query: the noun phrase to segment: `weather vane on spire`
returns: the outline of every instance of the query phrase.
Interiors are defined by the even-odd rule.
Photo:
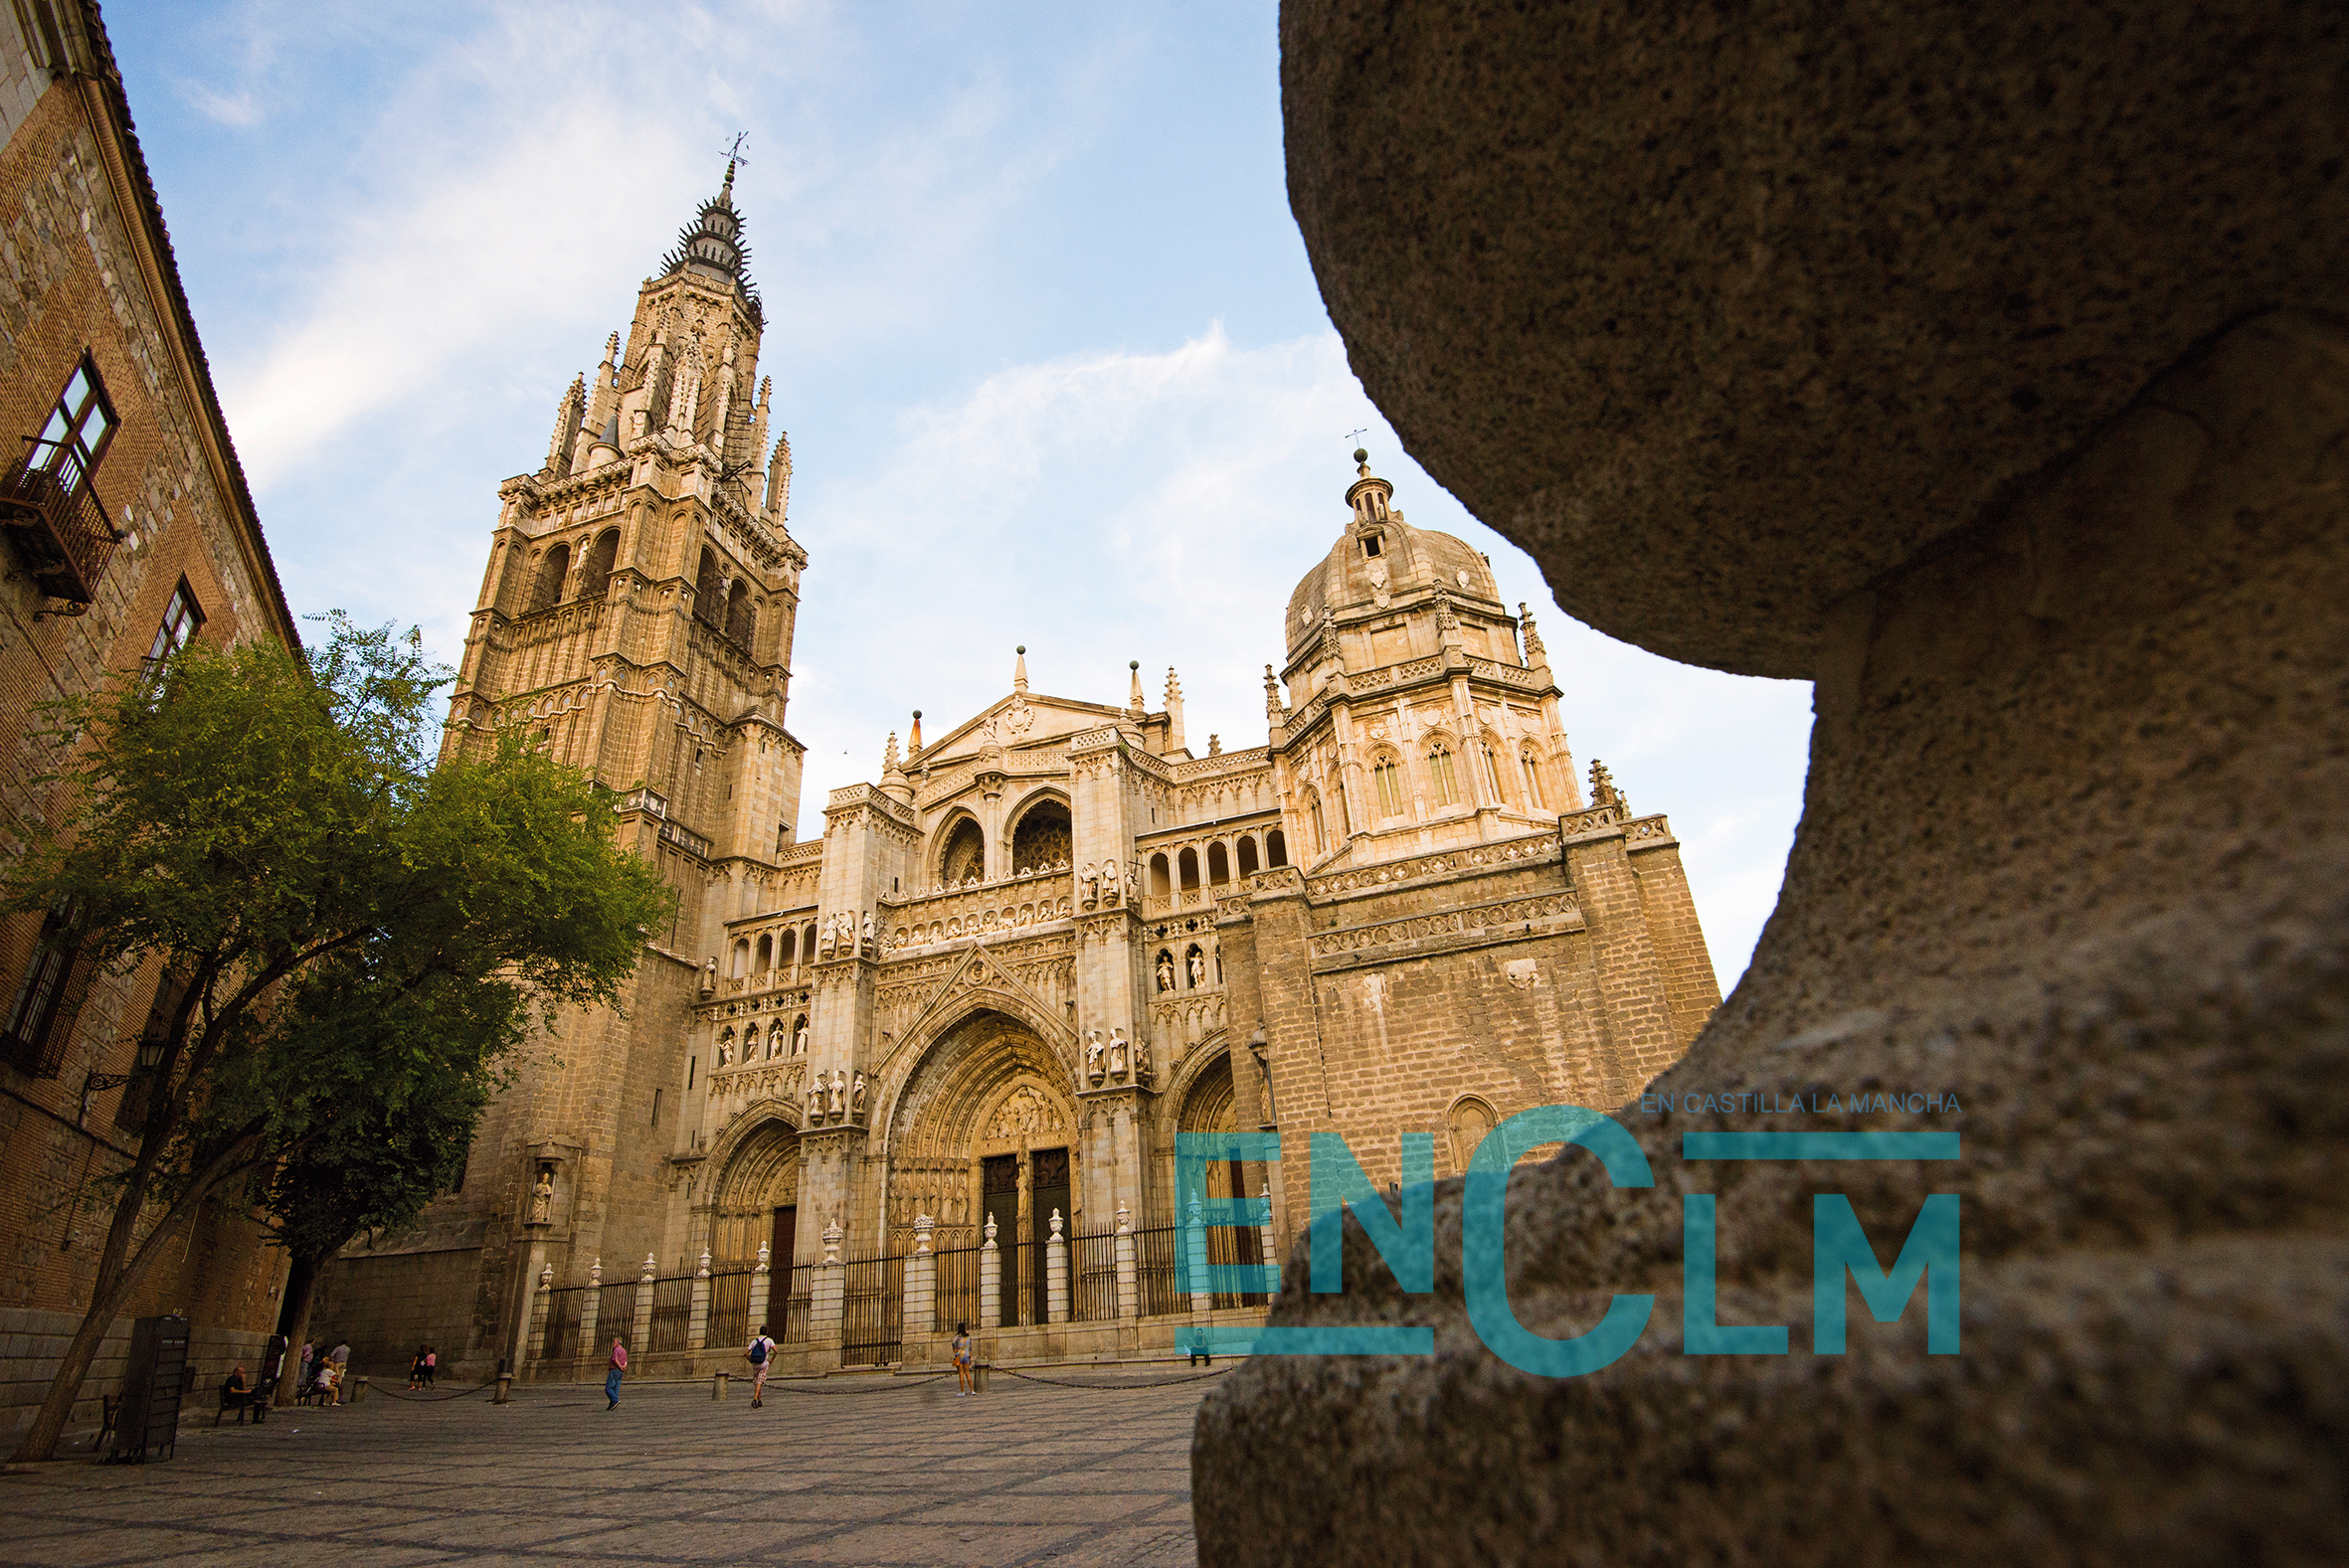
[[[1362,435],[1367,434],[1369,428],[1358,428],[1348,433],[1347,438],[1351,441],[1357,438]]]

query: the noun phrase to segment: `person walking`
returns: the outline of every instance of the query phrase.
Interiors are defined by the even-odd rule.
[[[426,1352],[426,1348],[421,1344],[412,1361],[410,1382],[408,1386],[411,1391],[419,1391],[423,1388]]]
[[[628,1355],[623,1338],[615,1334],[612,1344],[605,1387],[608,1399],[608,1410],[616,1409],[625,1370],[628,1364]]]
[[[753,1392],[752,1409],[760,1408],[763,1403],[763,1390],[770,1372],[775,1343],[770,1337],[767,1325],[762,1324],[746,1349],[745,1358],[752,1367]]]
[[[437,1347],[427,1345],[422,1364],[424,1389],[428,1391],[435,1389],[437,1372]]]
[[[966,1323],[958,1321],[952,1345],[952,1352],[959,1383],[958,1398],[973,1393],[973,1340]]]

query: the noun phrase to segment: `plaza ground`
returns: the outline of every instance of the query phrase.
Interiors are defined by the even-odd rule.
[[[1209,1381],[1135,1387],[1052,1388],[995,1373],[985,1396],[955,1398],[954,1383],[873,1377],[771,1386],[765,1408],[754,1411],[740,1382],[717,1404],[706,1383],[628,1386],[619,1411],[608,1411],[599,1385],[524,1387],[502,1408],[481,1395],[418,1404],[376,1390],[345,1409],[279,1410],[262,1427],[210,1426],[211,1413],[185,1418],[175,1459],[139,1467],[71,1462],[9,1467],[0,1480],[10,1565],[333,1565],[337,1568],[404,1568],[408,1565],[755,1563],[1142,1565],[1159,1568],[1193,1564],[1188,1455],[1194,1410]]]

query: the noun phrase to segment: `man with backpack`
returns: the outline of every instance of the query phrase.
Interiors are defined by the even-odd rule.
[[[770,1372],[775,1343],[769,1336],[767,1326],[762,1324],[745,1351],[745,1358],[752,1366],[753,1395],[752,1408],[760,1408],[763,1403],[763,1390]]]

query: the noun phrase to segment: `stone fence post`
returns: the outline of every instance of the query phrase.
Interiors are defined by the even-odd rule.
[[[692,1286],[687,1347],[692,1350],[699,1350],[705,1347],[712,1286],[710,1254],[705,1247],[700,1256],[699,1264]]]
[[[932,1234],[935,1222],[931,1215],[917,1213],[914,1219],[915,1250],[907,1261],[901,1338],[933,1334],[938,1330],[935,1318],[936,1257],[932,1249]]]
[[[986,1222],[985,1239],[980,1260],[981,1327],[999,1330],[1001,1323],[1000,1256],[996,1242],[997,1222],[991,1216]]]
[[[767,1324],[771,1296],[770,1246],[763,1244],[759,1250],[750,1286],[748,1330],[755,1335]]]
[[[1132,1229],[1130,1212],[1122,1203],[1117,1212],[1115,1251],[1118,1314],[1123,1318],[1136,1318],[1140,1310],[1137,1245]]]
[[[599,1257],[591,1265],[589,1282],[582,1303],[577,1339],[572,1358],[579,1360],[593,1360],[598,1346],[601,1288],[601,1265]]]
[[[1047,1321],[1055,1324],[1067,1322],[1069,1316],[1069,1280],[1068,1247],[1063,1235],[1063,1217],[1055,1207],[1050,1216],[1050,1233],[1046,1245]]]
[[[648,1352],[655,1292],[656,1257],[648,1253],[642,1265],[635,1296],[630,1349],[632,1356]]]
[[[827,1224],[822,1234],[824,1253],[822,1261],[813,1271],[811,1339],[837,1342],[842,1336],[844,1306],[844,1266],[839,1259],[839,1248],[844,1233],[835,1220]]]
[[[1201,1201],[1195,1189],[1188,1206],[1188,1223],[1183,1236],[1186,1287],[1190,1300],[1190,1309],[1194,1319],[1204,1320],[1212,1309],[1213,1294],[1208,1285],[1208,1253]]]
[[[527,1361],[535,1363],[543,1358],[546,1329],[551,1304],[553,1268],[549,1265],[542,1268],[531,1310],[531,1323],[527,1348]]]

